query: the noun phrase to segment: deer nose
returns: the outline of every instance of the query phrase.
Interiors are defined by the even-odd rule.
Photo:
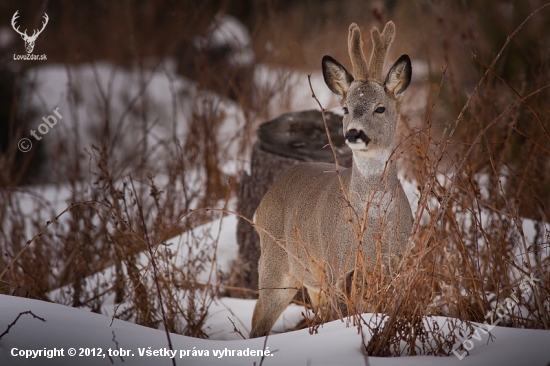
[[[345,136],[346,140],[350,143],[356,143],[358,139],[365,143],[366,146],[370,141],[370,138],[363,132],[365,131],[355,129],[351,129],[347,131],[346,130]]]
[[[358,130],[354,129],[351,129],[346,132],[345,137],[350,143],[355,143],[356,141],[359,137],[360,133]]]

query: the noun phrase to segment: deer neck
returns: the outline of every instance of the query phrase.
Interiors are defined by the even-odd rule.
[[[398,181],[396,164],[391,162],[389,159],[394,149],[382,149],[384,150],[364,151],[353,151],[353,158],[352,172],[350,184],[350,191],[355,192],[362,196],[363,201],[367,195],[376,199],[377,196],[385,196],[384,192],[391,192],[396,186]]]

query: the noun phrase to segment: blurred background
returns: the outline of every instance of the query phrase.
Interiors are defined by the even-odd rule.
[[[324,84],[320,73],[322,55],[330,54],[351,70],[346,43],[349,24],[356,21],[362,31],[366,54],[370,54],[370,28],[394,20],[398,33],[387,57],[386,71],[401,54],[409,54],[413,61],[413,81],[404,98],[398,141],[402,176],[435,201],[422,227],[438,226],[437,234],[422,245],[436,247],[426,261],[433,275],[425,291],[427,302],[451,298],[456,307],[437,307],[434,313],[481,321],[494,298],[485,293],[507,294],[515,278],[501,269],[516,258],[522,218],[533,220],[533,233],[524,247],[547,274],[549,233],[541,223],[550,222],[550,31],[550,8],[544,0],[342,0],[223,0],[23,1],[0,0],[0,270],[9,268],[0,278],[0,293],[50,300],[103,312],[106,294],[113,294],[113,303],[127,302],[127,311],[120,316],[154,328],[159,323],[155,291],[150,282],[136,280],[142,271],[138,255],[147,249],[147,233],[154,245],[211,220],[217,214],[189,211],[203,207],[234,208],[241,175],[250,169],[250,153],[258,125],[285,112],[316,108],[306,78],[311,73],[314,90],[325,107],[339,110],[339,104]],[[173,331],[203,337],[204,315],[209,306],[200,307],[189,295],[205,288],[192,285],[210,258],[206,251],[179,267],[179,275],[166,271],[165,292]],[[33,61],[14,60],[15,55],[26,55],[25,43],[10,25],[17,10],[16,26],[30,34],[42,28],[45,12],[49,21],[36,40],[33,52],[48,59]],[[18,148],[18,141],[29,136],[58,107],[62,116],[27,153]],[[203,305],[224,291],[230,272],[214,271],[217,287],[202,297]],[[443,182],[424,192],[426,181],[438,175],[448,178],[453,173],[457,178],[449,187]],[[540,308],[528,320],[512,319],[509,323],[542,328]],[[436,206],[446,194],[452,194],[452,211],[439,217]],[[91,284],[88,276],[114,265],[113,277]],[[461,257],[436,271],[433,266],[454,250]],[[170,296],[174,280],[186,295]],[[452,216],[466,210],[473,214],[467,217]],[[445,153],[436,152],[447,141]],[[62,219],[50,221],[63,211]],[[188,306],[179,306],[184,297]]]
[[[487,63],[494,57],[511,33],[527,16],[545,2],[536,0],[526,1],[501,0],[469,1],[369,1],[349,0],[343,1],[233,1],[229,0],[207,1],[90,1],[81,4],[68,1],[4,1],[0,2],[0,64],[2,74],[0,144],[2,153],[6,153],[11,137],[23,122],[15,115],[21,80],[27,70],[48,65],[79,65],[97,62],[107,62],[123,69],[138,66],[152,69],[162,60],[173,59],[178,74],[197,82],[201,86],[238,101],[247,110],[258,111],[264,102],[252,97],[254,84],[252,68],[257,64],[290,68],[308,73],[319,71],[322,56],[329,53],[349,69],[346,38],[348,25],[354,21],[361,26],[365,35],[373,25],[381,27],[390,19],[398,24],[398,35],[387,59],[393,60],[405,52],[416,60],[414,78],[425,85],[438,83],[442,67],[447,69],[448,83],[442,91],[451,94],[442,101],[449,104],[442,111],[457,114],[466,92],[471,91]],[[544,28],[549,16],[544,11],[528,22],[518,35],[513,38],[495,66],[495,71],[518,89],[527,84],[545,83],[540,77],[546,76],[550,37]],[[16,26],[31,31],[41,28],[44,13],[48,14],[49,22],[37,39],[34,54],[46,54],[46,61],[13,61],[14,54],[25,54],[24,43],[9,24],[16,10],[20,13]],[[4,172],[10,171],[3,184],[33,182],[32,174],[23,163],[11,167],[2,166]],[[43,154],[38,151],[33,155],[33,164],[41,164]],[[264,112],[260,118],[274,117]],[[366,36],[367,48],[370,41]]]

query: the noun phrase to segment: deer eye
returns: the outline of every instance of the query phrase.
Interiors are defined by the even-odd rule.
[[[343,107],[344,114],[348,114],[349,112],[348,108],[347,107]]]
[[[385,107],[379,107],[374,111],[377,113],[384,113],[385,111]]]

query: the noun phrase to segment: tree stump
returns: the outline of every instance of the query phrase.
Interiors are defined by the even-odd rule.
[[[321,112],[312,110],[299,112],[286,113],[273,120],[263,123],[259,128],[257,134],[257,141],[253,147],[251,161],[251,171],[250,175],[244,172],[239,188],[237,211],[251,221],[257,207],[264,195],[273,183],[290,167],[302,162],[334,162],[334,155],[329,147]],[[232,286],[258,290],[258,262],[260,255],[260,242],[259,235],[249,222],[242,218],[238,218],[237,231],[237,240],[239,247],[238,259],[233,267],[230,282]],[[342,117],[330,112],[325,112],[326,118],[334,146],[339,157],[339,165],[347,167],[351,166],[352,155],[350,149],[346,147],[342,129]],[[258,297],[251,292],[235,290],[229,290],[230,296],[252,298]]]

